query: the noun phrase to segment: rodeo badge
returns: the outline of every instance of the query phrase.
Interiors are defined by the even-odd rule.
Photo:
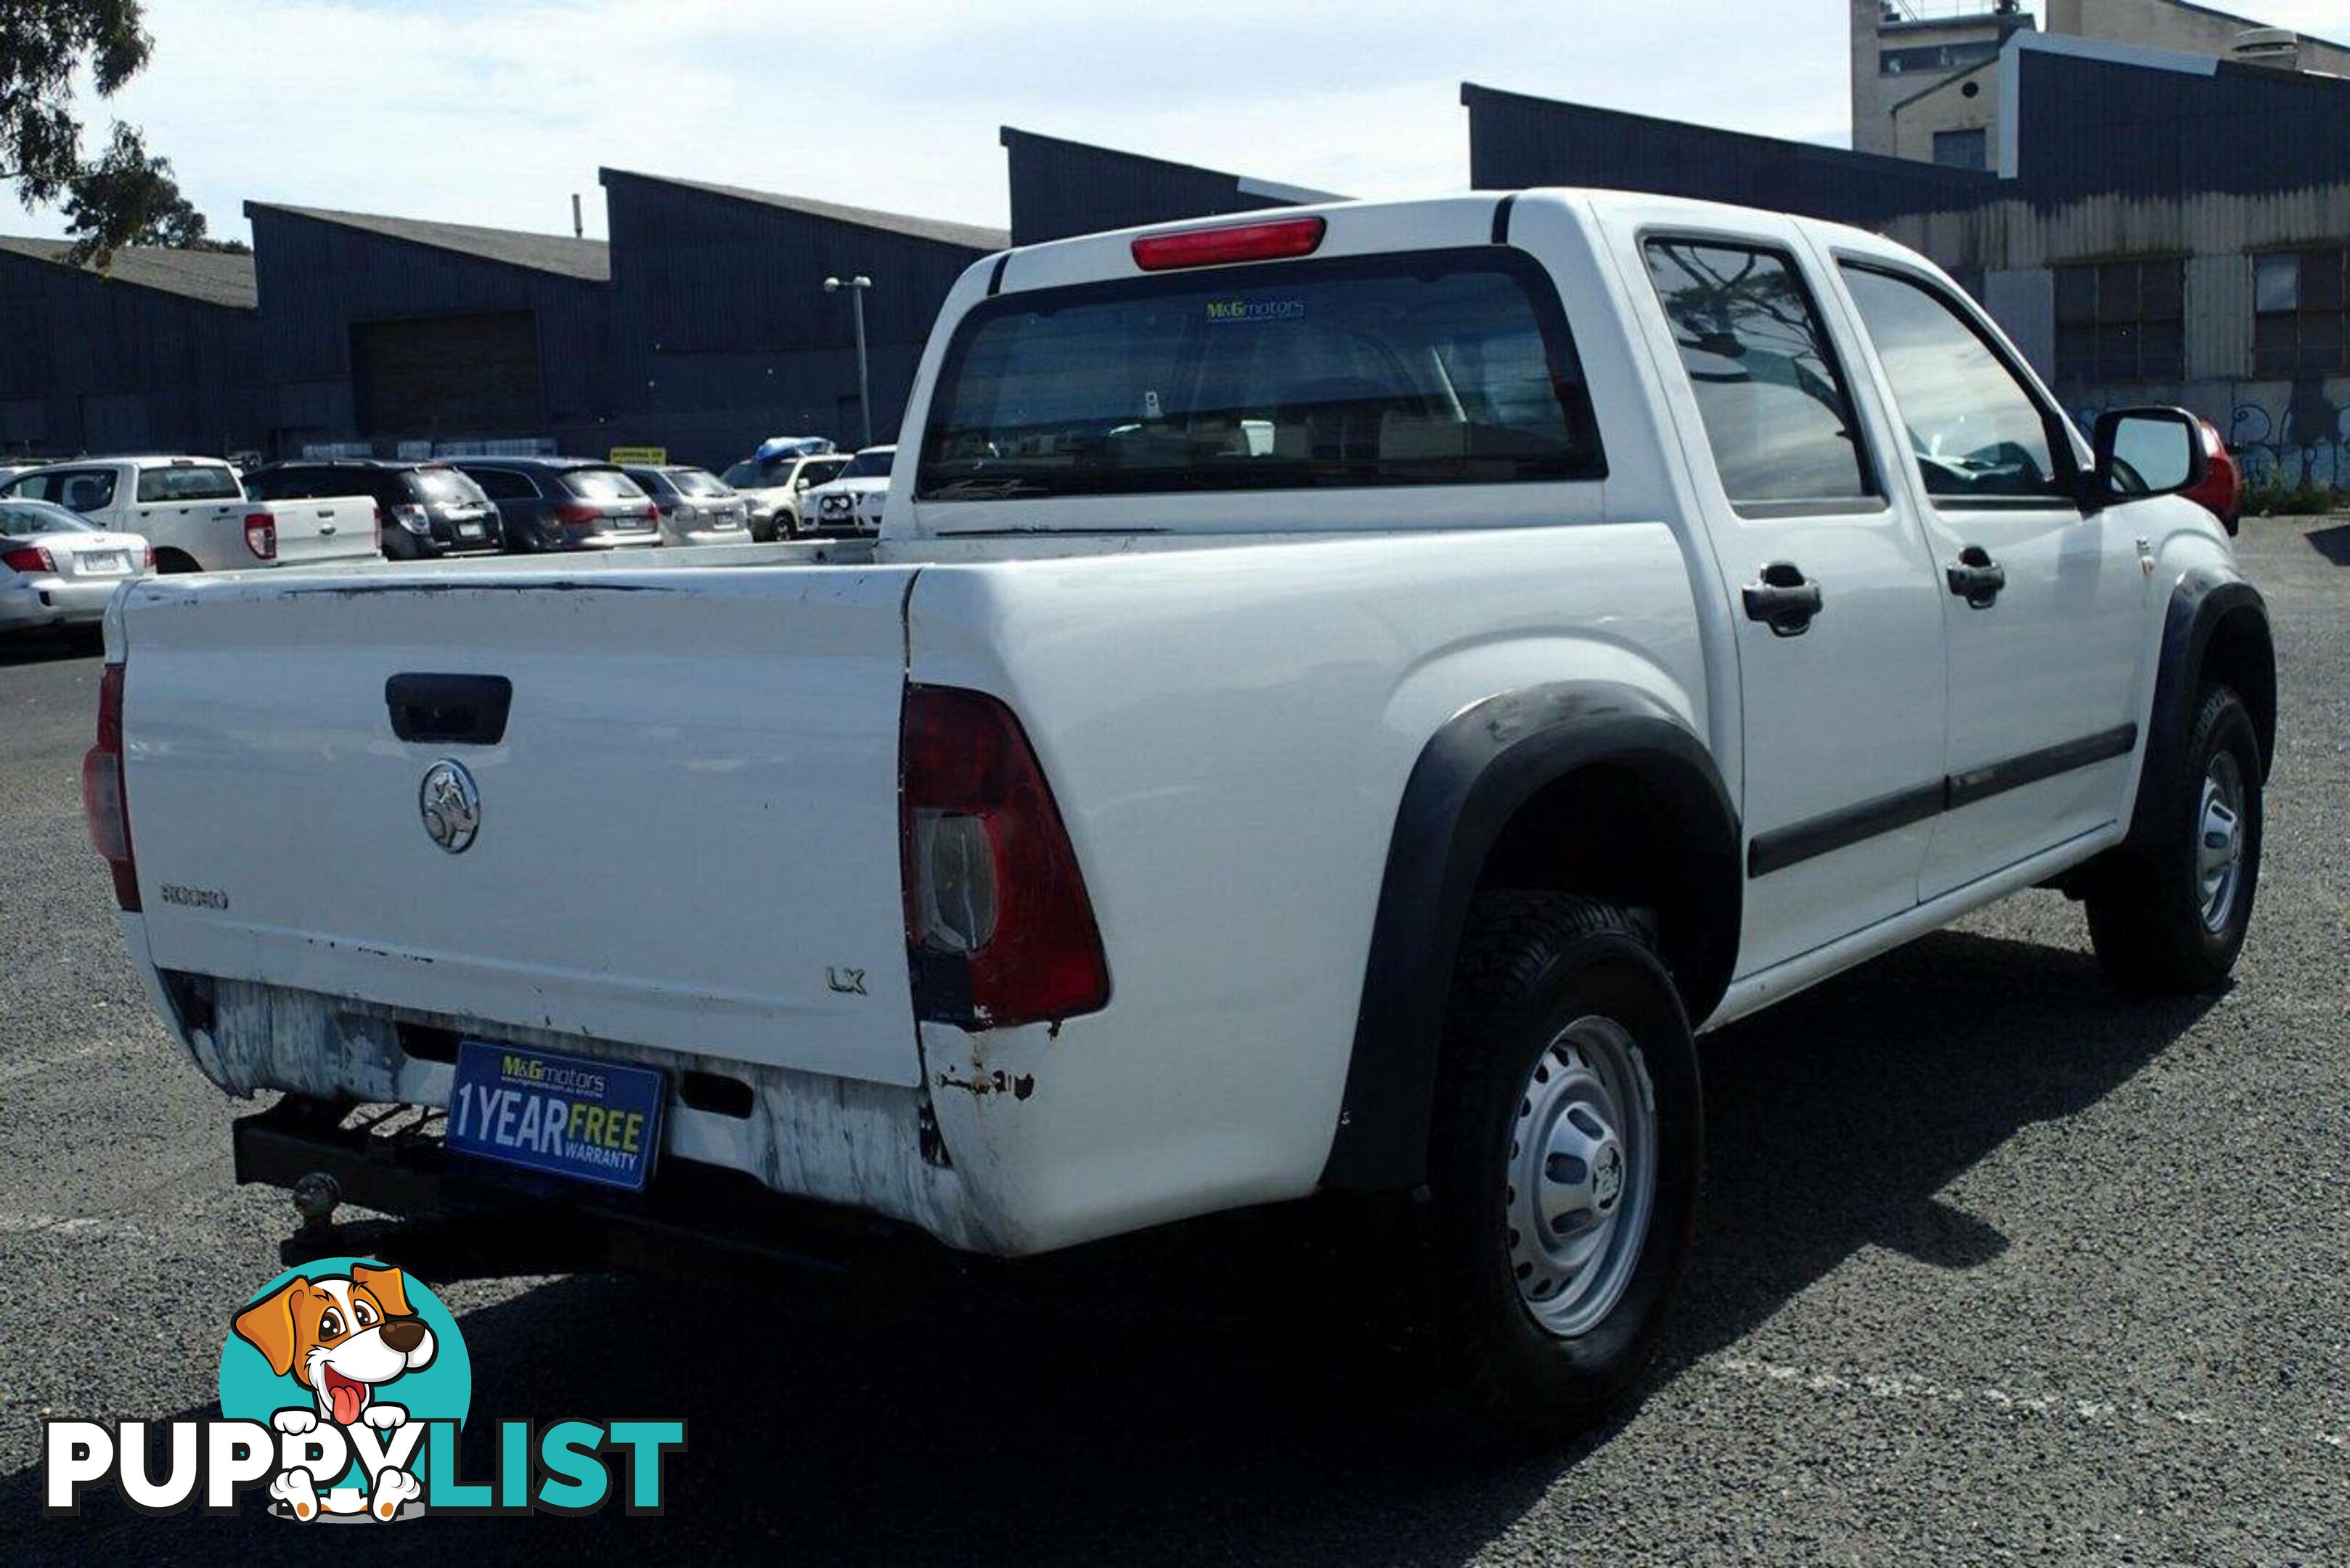
[[[662,1511],[666,1456],[685,1449],[683,1419],[497,1421],[491,1480],[462,1477],[459,1434],[471,1411],[471,1360],[455,1320],[431,1290],[396,1268],[363,1259],[326,1260],[283,1274],[234,1312],[220,1366],[221,1418],[162,1422],[61,1420],[45,1422],[45,1505],[51,1515],[77,1514],[87,1489],[109,1487],[140,1512],[237,1512],[244,1492],[262,1493],[269,1513],[292,1524],[402,1521],[429,1514],[592,1513],[618,1495],[629,1514]]]

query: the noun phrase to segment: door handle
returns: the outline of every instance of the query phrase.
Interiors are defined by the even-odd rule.
[[[400,673],[388,679],[384,694],[394,734],[402,741],[423,743],[495,745],[504,735],[512,699],[512,684],[507,677],[473,674]]]
[[[1742,588],[1746,617],[1768,625],[1775,637],[1795,637],[1807,630],[1813,618],[1823,612],[1824,597],[1819,583],[1804,578],[1800,568],[1791,563],[1774,562],[1762,568],[1760,582]]]
[[[1947,580],[1950,593],[1965,599],[1970,607],[1980,609],[1991,607],[2006,583],[2004,569],[1991,559],[1985,549],[1978,545],[1968,545],[1961,550],[1958,563],[1947,567]]]

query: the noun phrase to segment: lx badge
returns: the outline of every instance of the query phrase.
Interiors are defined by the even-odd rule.
[[[865,971],[859,969],[829,967],[826,971],[827,984],[833,992],[850,994],[866,995]]]

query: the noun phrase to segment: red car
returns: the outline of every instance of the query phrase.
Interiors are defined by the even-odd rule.
[[[2210,421],[2198,419],[2202,432],[2208,464],[2205,478],[2182,493],[2213,512],[2231,537],[2239,532],[2241,472],[2218,430]]]

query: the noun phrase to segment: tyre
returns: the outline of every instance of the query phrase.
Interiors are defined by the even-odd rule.
[[[1613,906],[1552,893],[1500,892],[1481,896],[1471,909],[1450,1001],[1431,1137],[1429,1296],[1447,1412],[1472,1431],[1515,1440],[1550,1441],[1589,1427],[1630,1387],[1650,1358],[1688,1257],[1702,1161],[1702,1100],[1694,1040],[1674,985],[1640,928]]]
[[[2257,886],[2262,851],[2262,787],[2261,751],[2251,718],[2235,691],[2222,684],[2199,687],[2178,774],[2168,780],[2148,780],[2140,809],[2158,814],[2147,843],[2118,852],[2085,891],[2085,900],[2094,950],[2105,973],[2124,989],[2148,993],[2194,993],[2224,986],[2245,940]]]

